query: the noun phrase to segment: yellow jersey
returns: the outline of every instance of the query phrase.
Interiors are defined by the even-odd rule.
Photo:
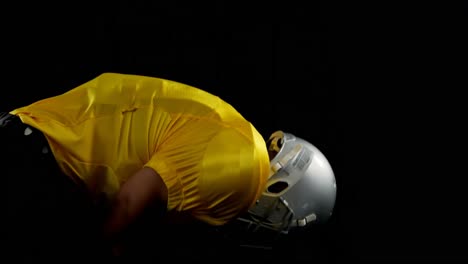
[[[43,132],[47,139],[58,165],[65,174],[83,185],[93,194],[104,193],[111,199],[116,195],[121,185],[138,170],[146,166],[154,169],[162,178],[168,189],[168,210],[185,211],[200,220],[213,225],[224,224],[249,208],[260,196],[264,189],[269,173],[269,161],[265,141],[253,125],[229,104],[216,96],[192,86],[160,78],[116,73],[104,73],[96,78],[60,95],[44,99],[9,112],[20,117],[23,123],[30,125]]]

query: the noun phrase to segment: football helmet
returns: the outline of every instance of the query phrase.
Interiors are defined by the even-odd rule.
[[[255,231],[264,228],[286,234],[293,228],[302,228],[314,223],[324,223],[328,221],[334,209],[336,197],[336,179],[331,166],[324,154],[315,146],[303,139],[282,131],[277,131],[272,134],[267,142],[267,146],[270,157],[270,174],[265,188],[261,196],[247,213],[235,219],[248,225],[247,229]]]

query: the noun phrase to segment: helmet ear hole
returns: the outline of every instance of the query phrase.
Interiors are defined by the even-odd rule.
[[[287,188],[289,186],[287,182],[281,181],[279,181],[272,184],[273,185],[268,186],[267,190],[268,192],[276,194],[281,192]]]

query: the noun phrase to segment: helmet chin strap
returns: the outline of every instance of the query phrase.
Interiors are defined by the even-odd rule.
[[[296,221],[292,221],[291,226],[292,227],[303,227],[307,225],[309,223],[313,222],[317,220],[317,217],[315,213],[313,213],[301,219],[297,219]]]

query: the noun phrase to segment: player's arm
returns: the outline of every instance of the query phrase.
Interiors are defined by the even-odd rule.
[[[163,181],[157,172],[151,168],[145,166],[129,178],[121,187],[113,203],[110,214],[104,224],[104,235],[106,239],[112,243],[121,232],[134,220],[142,213],[147,206],[159,200],[160,201],[167,202],[167,189]]]

